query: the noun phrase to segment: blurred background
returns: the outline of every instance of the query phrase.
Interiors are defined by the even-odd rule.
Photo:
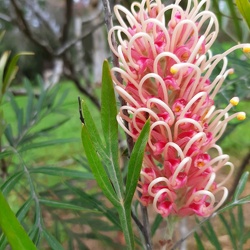
[[[109,209],[112,216],[117,217],[96,186],[84,157],[80,138],[81,124],[79,118],[77,97],[79,96],[89,103],[93,117],[97,122],[97,127],[101,131],[99,120],[101,75],[103,61],[106,57],[110,61],[110,53],[107,43],[107,33],[101,0],[0,0],[0,31],[5,32],[0,43],[0,56],[6,51],[11,51],[8,61],[18,53],[25,51],[34,53],[34,55],[22,55],[18,62],[18,72],[5,94],[0,107],[4,115],[0,115],[3,131],[0,135],[0,185],[11,206],[35,243],[42,249],[95,249],[116,249],[124,243],[118,226],[110,222],[104,215]],[[232,0],[212,0],[211,7],[219,21],[221,29],[218,39],[212,49],[213,53],[221,53],[239,42],[249,42],[249,29],[237,10],[236,6]],[[232,96],[240,96],[241,103],[234,109],[246,112],[250,118],[250,58],[239,50],[228,56],[230,67],[234,68],[235,73],[226,80],[216,100],[218,106],[225,107]],[[234,190],[242,173],[246,170],[250,170],[250,142],[249,117],[243,122],[233,121],[229,126],[226,133],[219,143],[235,165],[236,169],[234,177],[229,185],[230,191]],[[0,249],[8,249],[6,240],[2,235],[0,239]],[[119,3],[129,7],[132,2],[112,0],[110,6]],[[249,233],[250,225],[249,218],[241,230]],[[242,240],[242,246],[250,246],[248,236]],[[219,225],[219,230],[222,235],[226,234],[225,229]],[[245,193],[250,193],[249,182]],[[165,0],[165,5],[175,2]],[[187,1],[183,0],[180,5],[185,6]]]

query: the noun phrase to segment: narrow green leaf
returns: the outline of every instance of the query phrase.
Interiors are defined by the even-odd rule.
[[[248,179],[249,173],[250,172],[246,172],[244,173],[243,173],[237,186],[235,192],[233,196],[233,201],[239,200],[238,199],[239,197],[244,190]]]
[[[206,222],[206,226],[210,236],[209,239],[211,243],[216,247],[214,248],[218,250],[222,250],[222,249],[217,236],[212,225],[210,221],[209,220]]]
[[[0,191],[0,202],[1,206],[0,213],[0,227],[1,227],[9,242],[13,250],[28,250],[26,249],[32,250],[36,250],[36,248],[32,241],[30,239],[25,231],[15,216],[15,215],[10,208],[4,197],[2,193]]]
[[[41,142],[37,143],[31,143],[22,147],[17,151],[22,152],[33,149],[38,148],[52,146],[58,144],[68,143],[75,142],[79,142],[79,140],[75,138],[67,138],[63,139],[56,139],[48,141]]]
[[[39,199],[40,204],[58,209],[67,209],[81,211],[96,213],[101,213],[96,210],[83,208],[84,207],[79,206],[64,202],[58,201],[47,200],[43,199]]]
[[[237,222],[232,209],[230,211],[229,209],[230,223],[232,228],[236,234],[236,238],[239,238],[240,234],[240,229],[238,227],[238,222]]]
[[[235,2],[241,14],[244,18],[249,28],[250,28],[250,4],[249,0],[236,0]]]
[[[247,196],[235,201],[233,201],[229,203],[220,209],[215,213],[220,214],[221,214],[221,213],[231,209],[236,206],[243,205],[249,203],[250,203],[250,195]]]
[[[6,197],[8,194],[14,187],[22,177],[24,174],[24,172],[22,171],[18,171],[20,172],[17,172],[10,177],[9,176],[8,180],[4,182],[0,189],[1,189],[1,190]]]
[[[9,57],[10,53],[10,51],[7,51],[3,53],[0,59],[0,101],[3,93],[3,91],[4,73],[5,67]]]
[[[116,101],[113,84],[113,82],[110,71],[108,61],[105,60],[103,64],[102,80],[101,103],[101,119],[103,132],[106,144],[106,151],[111,163],[106,165],[108,171],[114,187],[118,197],[121,199],[123,198],[123,183],[122,179],[121,170],[119,166],[118,153],[118,124],[116,118],[117,114]]]
[[[20,57],[20,56],[25,55],[32,55],[35,53],[27,52],[22,52],[17,54],[13,57],[8,65],[7,71],[4,77],[3,90],[3,94],[9,86],[12,80],[14,79],[17,72],[18,68],[16,65]]]
[[[108,176],[96,152],[91,140],[90,139],[87,129],[85,125],[83,125],[82,128],[82,141],[85,152],[92,171],[98,184],[102,190],[105,195],[110,201],[114,206],[119,206],[119,201],[117,198]]]
[[[150,122],[148,121],[147,121],[142,130],[135,144],[132,152],[130,158],[128,166],[128,171],[126,183],[125,202],[125,206],[130,206],[133,198],[136,187],[138,183],[139,178],[143,160],[145,148],[148,140],[150,126]]]
[[[34,244],[38,245],[39,242],[41,238],[42,237],[40,228],[36,225],[32,225],[34,226],[30,229],[29,234],[30,239],[34,242]]]
[[[157,216],[155,218],[154,222],[152,223],[151,230],[151,237],[153,237],[155,235],[156,231],[159,227],[162,221],[163,221],[163,217],[159,214],[157,214]]]
[[[91,205],[94,208],[103,213],[106,217],[108,219],[120,230],[121,230],[121,226],[117,214],[115,214],[102,203],[98,200],[92,195],[88,195],[87,193],[80,189],[76,188],[72,186],[68,183],[66,183],[66,185],[71,191],[79,196],[85,204]]]
[[[31,199],[33,198],[30,198],[21,206],[16,214],[16,216],[19,222],[21,223],[27,214],[29,210],[33,200]],[[4,250],[6,249],[6,245],[8,244],[7,240],[4,234],[2,234],[0,238],[0,250]]]
[[[64,177],[73,178],[78,178],[90,180],[93,180],[94,178],[92,174],[88,172],[85,172],[76,170],[72,170],[63,168],[53,167],[41,167],[37,168],[34,168],[29,170],[30,173],[36,174],[36,173],[40,174],[44,174],[54,176]]]
[[[47,231],[43,231],[43,233],[44,237],[52,249],[53,250],[64,250],[63,246],[62,246],[56,238]]]
[[[116,119],[117,114],[116,101],[113,84],[112,78],[110,72],[108,61],[105,60],[103,64],[102,73],[102,82],[101,103],[101,117],[103,132],[106,144],[107,150],[110,151],[112,150],[113,154],[115,153],[117,158],[118,156],[118,125]]]
[[[27,80],[29,79],[24,79],[24,85],[27,92],[27,96],[26,113],[26,126],[31,123],[32,116],[33,110],[33,106],[34,96],[32,87],[29,81]]]
[[[82,109],[86,126],[88,130],[89,135],[97,152],[99,153],[102,158],[106,157],[105,147],[104,146],[100,136],[100,132],[97,130],[95,122],[92,117],[86,102],[82,101]],[[103,160],[105,161],[104,158]]]
[[[244,218],[242,206],[238,206],[238,211],[237,216],[238,214],[237,218],[238,216],[237,221],[238,221],[237,224],[239,229],[240,235],[239,234],[240,238],[243,236],[245,227]]]
[[[127,250],[133,250],[134,248],[134,236],[132,228],[131,217],[131,207],[126,208],[122,206],[121,205],[119,209],[118,207],[118,210],[120,221],[124,235],[126,243]]]
[[[237,249],[236,237],[233,234],[232,230],[230,229],[234,228],[230,226],[226,218],[221,214],[220,213],[219,217],[224,226],[231,241],[233,248],[233,249]]]
[[[202,242],[202,241],[196,231],[194,234],[195,241],[196,239],[197,249],[200,250],[205,250],[204,246]]]
[[[240,40],[242,40],[242,31],[238,18],[234,4],[232,1],[227,1],[227,4],[230,11],[230,14],[232,18],[233,23],[235,27],[235,31],[237,35],[237,38]]]

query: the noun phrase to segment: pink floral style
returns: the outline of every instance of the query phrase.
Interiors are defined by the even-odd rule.
[[[109,44],[113,53],[119,58],[120,67],[114,67],[112,71],[116,92],[126,101],[126,105],[121,107],[117,119],[122,128],[136,141],[146,121],[150,120],[150,134],[145,153],[138,189],[141,194],[138,198],[143,205],[147,206],[152,204],[156,212],[165,217],[170,215],[187,216],[194,214],[205,217],[210,215],[223,204],[228,194],[225,184],[232,174],[234,167],[229,158],[216,143],[226,129],[227,123],[235,117],[239,120],[245,120],[245,112],[240,112],[229,115],[228,113],[232,107],[237,105],[239,101],[238,97],[233,97],[225,109],[217,109],[214,104],[214,99],[227,75],[234,73],[232,69],[227,69],[227,55],[234,50],[241,48],[245,51],[249,51],[250,44],[240,44],[235,46],[222,54],[212,55],[210,48],[216,39],[219,30],[217,18],[213,13],[209,11],[210,0],[188,0],[186,9],[182,9],[179,4],[182,0],[176,0],[175,4],[164,6],[160,0],[150,1],[144,0],[140,3],[134,2],[131,7],[131,11],[119,5],[115,6],[114,12],[120,25],[113,27],[109,33]],[[227,177],[222,181],[217,180],[217,173],[223,168],[227,168]],[[214,78],[210,74],[219,63],[222,71]],[[116,50],[111,41],[112,35],[116,35],[118,42],[118,46]],[[117,73],[121,75],[123,82],[119,82],[116,77]],[[128,128],[124,125],[124,121],[128,121]],[[125,109],[130,116],[124,115]],[[170,16],[169,21],[165,16]]]

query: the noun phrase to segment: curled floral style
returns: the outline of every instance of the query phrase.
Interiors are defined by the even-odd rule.
[[[164,6],[160,0],[156,0],[151,2],[144,0],[140,3],[134,2],[131,6],[131,11],[119,5],[115,6],[114,11],[119,24],[111,29],[109,33],[109,44],[112,51],[119,59],[120,67],[113,67],[112,73],[117,93],[126,101],[126,105],[121,107],[117,119],[122,128],[136,141],[147,119],[150,119],[150,134],[144,158],[138,189],[141,194],[139,201],[146,206],[152,204],[156,211],[164,217],[170,214],[184,216],[196,214],[204,217],[208,216],[221,206],[227,197],[228,191],[223,185],[232,174],[234,167],[229,158],[216,143],[225,130],[228,122],[234,118],[245,120],[245,112],[240,112],[229,115],[228,113],[232,107],[237,105],[239,101],[238,97],[233,97],[225,109],[217,109],[214,104],[214,99],[224,81],[228,75],[233,73],[233,69],[227,69],[227,55],[235,49],[249,50],[250,44],[238,44],[222,54],[212,55],[210,48],[216,39],[219,31],[218,21],[215,15],[209,11],[210,0],[188,0],[186,9],[182,9],[179,4],[182,0],[176,0],[175,4]],[[218,181],[217,174],[222,168],[228,168],[228,175],[222,182]],[[219,63],[221,71],[215,78],[210,77],[212,72]],[[112,34],[116,36],[118,41],[118,48],[114,49],[111,39]],[[116,77],[117,73],[121,75],[123,82],[119,82]],[[124,115],[124,109],[128,112],[129,116]],[[128,122],[128,127],[124,126],[124,121]]]

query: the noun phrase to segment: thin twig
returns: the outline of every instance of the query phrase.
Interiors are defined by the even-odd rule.
[[[62,44],[64,44],[67,40],[69,34],[69,30],[72,17],[73,7],[73,0],[65,0],[66,2],[65,11],[64,24],[63,26],[61,39],[60,39]]]
[[[101,22],[95,25],[91,26],[90,26],[89,30],[88,30],[85,32],[79,37],[73,39],[69,41],[60,47],[55,53],[56,56],[60,56],[66,52],[73,46],[78,42],[85,38],[95,31],[97,29],[103,25],[104,23],[104,21],[101,21]]]
[[[148,231],[147,233],[146,229],[140,221],[133,212],[131,212],[131,216],[134,221],[141,232],[144,238],[147,239],[148,239]],[[149,243],[146,242],[145,245],[146,245],[146,249],[152,249],[151,246],[151,242]]]
[[[38,38],[34,36],[34,35],[31,31],[29,25],[25,19],[22,11],[15,0],[11,0],[11,2],[14,8],[17,19],[15,22],[16,24],[23,33],[33,42],[44,50],[51,55],[54,55],[53,51],[51,48],[45,41]]]
[[[66,77],[74,82],[76,87],[91,100],[96,107],[100,110],[100,104],[98,100],[90,91],[83,87],[79,79],[76,75],[76,73],[72,64],[70,60],[69,61],[66,55],[64,55],[63,60],[65,64],[65,65],[68,69],[69,72],[65,71],[64,70],[64,74]]]
[[[58,32],[57,31],[54,24],[55,24],[51,18],[50,18],[48,13],[46,14],[36,1],[34,2],[27,1],[27,6],[32,10],[34,14],[39,20],[43,25],[45,27],[46,27],[49,32],[55,36],[56,36]]]

